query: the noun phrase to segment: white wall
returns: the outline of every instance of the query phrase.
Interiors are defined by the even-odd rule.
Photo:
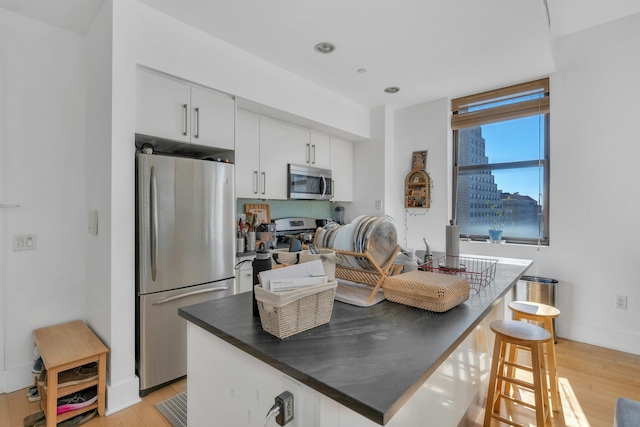
[[[389,112],[387,107],[379,107],[371,110],[371,121],[370,140],[353,143],[354,153],[353,184],[354,188],[353,203],[343,203],[345,210],[345,223],[350,223],[357,215],[380,215],[384,213],[385,206],[379,211],[375,209],[375,201],[385,202],[386,173],[385,164],[386,138]]]
[[[640,258],[640,235],[637,224],[640,200],[638,159],[640,155],[640,128],[637,124],[640,113],[640,83],[640,57],[635,53],[640,43],[640,14],[561,38],[556,41],[557,72],[551,76],[551,135],[550,246],[540,248],[524,245],[496,245],[478,242],[461,242],[461,252],[483,256],[500,256],[533,259],[535,263],[529,273],[558,279],[558,306],[562,313],[558,321],[559,335],[570,339],[633,353],[640,354],[640,289],[637,269]],[[396,112],[396,183],[407,173],[407,160],[413,150],[429,149],[427,169],[434,181],[432,208],[423,218],[409,217],[408,246],[423,247],[415,240],[425,235],[437,250],[444,250],[444,228],[449,218],[443,205],[450,203],[450,187],[445,192],[445,181],[450,179],[450,136],[445,151],[443,130],[449,123],[443,112],[449,106],[437,102],[408,108]],[[624,311],[615,308],[615,295],[628,296],[628,309]],[[401,206],[401,187],[399,183],[395,205]]]
[[[36,328],[84,317],[85,273],[84,239],[86,224],[84,209],[84,111],[86,62],[86,48],[84,38],[0,8],[1,87],[0,121],[3,127],[0,143],[3,152],[0,168],[4,196],[0,203],[19,204],[20,208],[0,210],[0,218],[4,225],[3,256],[4,265],[0,285],[3,289],[2,314],[4,321],[4,355],[3,372],[6,376],[6,383],[0,384],[0,391],[12,391],[34,382],[31,374],[33,343],[31,332]],[[37,250],[13,252],[12,235],[37,234]]]
[[[396,221],[398,228],[398,241],[403,248],[426,249],[422,238],[426,238],[431,246],[444,248],[445,238],[445,227],[451,217],[450,213],[451,207],[450,199],[451,177],[450,145],[451,135],[450,128],[447,124],[450,107],[447,99],[441,99],[436,101],[405,108],[395,111],[395,161],[391,175],[396,190],[392,192],[393,197],[388,205],[388,212]],[[411,170],[413,151],[428,151],[426,169],[432,182],[431,195],[431,205],[430,209],[403,209],[404,203],[404,179]]]
[[[640,208],[640,190],[636,185],[640,176],[638,169],[640,131],[637,124],[640,113],[640,83],[640,56],[634,53],[640,44],[640,14],[557,40],[557,72],[551,78],[552,102],[551,139],[552,143],[552,180],[558,181],[551,193],[551,227],[554,258],[544,267],[561,271],[566,284],[562,309],[569,316],[562,324],[564,335],[579,340],[640,354],[640,291],[637,271],[640,252],[637,219]],[[625,312],[615,308],[615,295],[628,296],[628,308]]]

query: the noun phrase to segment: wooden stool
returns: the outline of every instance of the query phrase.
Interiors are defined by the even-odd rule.
[[[528,323],[512,320],[497,320],[490,323],[490,328],[496,335],[484,420],[484,427],[489,427],[493,418],[513,426],[523,426],[500,415],[500,405],[501,399],[513,401],[535,410],[537,426],[551,426],[551,420],[544,359],[542,351],[542,344],[551,340],[551,334],[543,328]],[[509,383],[533,390],[535,404],[525,402],[513,396],[507,395],[503,390],[503,382]],[[519,346],[530,349],[532,357],[532,367],[517,364],[516,361],[508,358],[507,347]],[[531,372],[533,377],[533,383],[528,383],[508,374],[508,370],[513,367]]]
[[[109,350],[102,342],[81,320],[74,321],[33,330],[33,337],[47,371],[46,390],[43,386],[39,388],[43,409],[46,415],[46,427],[55,427],[58,423],[97,408],[99,416],[104,416],[105,404],[106,376],[106,355]],[[97,402],[85,407],[57,415],[57,398],[97,385]],[[63,371],[84,365],[95,361],[98,365],[98,379],[78,384],[58,387],[58,374]]]
[[[514,320],[528,320],[540,322],[544,328],[551,334],[552,340],[546,344],[547,366],[548,369],[552,408],[554,412],[558,412],[560,403],[558,380],[555,347],[555,333],[552,321],[560,315],[560,311],[555,307],[535,302],[521,301],[514,301],[509,303],[509,307],[513,312]],[[517,356],[517,347],[514,346],[511,351],[510,359],[515,360]]]

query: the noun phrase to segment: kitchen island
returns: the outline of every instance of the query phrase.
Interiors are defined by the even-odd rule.
[[[263,426],[265,417],[276,396],[286,389],[295,395],[295,418],[289,426],[348,427],[386,425],[392,426],[459,425],[467,418],[473,419],[483,403],[488,375],[493,338],[488,326],[491,321],[504,317],[504,298],[533,262],[528,260],[500,259],[493,283],[477,293],[473,290],[468,301],[444,313],[434,313],[386,301],[367,308],[335,302],[330,323],[282,340],[263,331],[259,319],[252,316],[251,292],[179,309],[179,315],[188,320],[188,410],[190,426]]]

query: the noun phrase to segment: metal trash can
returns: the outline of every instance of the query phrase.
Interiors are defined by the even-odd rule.
[[[556,307],[556,291],[558,280],[543,277],[531,276],[522,276],[520,281],[526,282],[524,289],[521,287],[517,287],[516,298],[519,300],[523,300],[540,303]],[[555,338],[555,342],[557,343],[557,329],[556,320],[554,317],[553,322],[553,326]]]

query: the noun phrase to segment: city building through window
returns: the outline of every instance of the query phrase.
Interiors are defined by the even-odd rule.
[[[548,78],[452,100],[452,124],[454,147],[453,181],[454,185],[453,210],[462,237],[468,237],[474,240],[488,240],[491,234],[495,242],[495,230],[501,230],[500,242],[548,244],[549,192],[549,108],[550,96]]]

